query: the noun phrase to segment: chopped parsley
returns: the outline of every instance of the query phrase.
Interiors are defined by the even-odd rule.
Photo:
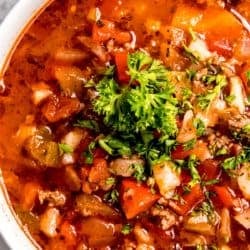
[[[109,185],[114,185],[116,183],[116,179],[114,177],[110,177],[106,179],[106,184]]]
[[[104,199],[105,201],[110,203],[113,204],[117,202],[118,202],[119,196],[119,192],[115,189],[114,189],[110,191],[104,195]]]
[[[225,171],[229,171],[229,172],[236,169],[237,167],[243,163],[248,162],[250,159],[250,148],[246,147],[244,147],[240,154],[236,156],[232,157],[230,157],[226,159],[222,162],[222,167]]]
[[[58,144],[60,152],[61,155],[65,153],[65,154],[69,154],[73,153],[73,148],[69,145],[64,143],[60,143]]]
[[[246,133],[250,133],[250,124],[246,124],[248,125],[245,125],[242,129],[243,132]]]
[[[184,53],[187,58],[189,58],[192,63],[197,64],[200,60],[200,56],[197,52],[192,50],[184,44],[183,45]]]
[[[201,182],[201,178],[198,171],[196,167],[198,163],[197,157],[195,155],[191,155],[189,158],[187,165],[188,168],[190,172],[192,179],[189,183],[188,187],[192,187]]]
[[[198,136],[203,136],[205,134],[206,130],[205,123],[199,118],[195,118],[193,124],[196,130],[197,137]]]
[[[90,129],[98,133],[99,131],[100,133],[100,130],[97,122],[93,120],[78,120],[74,125],[74,126],[84,128]]]
[[[107,137],[99,139],[98,144],[99,142],[100,147],[105,150],[108,154],[115,156],[116,155],[127,156],[131,155],[131,149],[129,143],[128,144],[125,140],[121,140],[110,135],[107,136]]]
[[[138,164],[139,163],[135,164],[132,164],[131,167],[134,171],[133,176],[137,181],[144,181],[146,180],[145,169],[143,165],[142,164]]]
[[[249,85],[250,79],[250,70],[249,70],[247,71],[246,72],[246,77]]]
[[[133,229],[131,225],[130,224],[127,224],[123,225],[123,226],[121,230],[121,233],[125,235],[127,235],[131,233]]]
[[[235,99],[236,98],[235,95],[230,95],[226,97],[225,96],[225,101],[230,105]]]
[[[225,76],[223,75],[218,74],[215,78],[215,82],[216,86],[212,89],[209,89],[206,93],[202,94],[197,97],[198,103],[198,107],[202,109],[203,110],[207,109],[213,100],[217,97],[218,97],[220,93],[222,88],[227,85],[227,81]]]
[[[83,154],[85,158],[85,163],[88,164],[93,164],[93,150],[94,150],[96,146],[96,142],[95,141],[91,142],[88,146],[88,148]]]
[[[188,151],[189,150],[193,149],[196,143],[196,139],[194,139],[196,138],[192,139],[188,141],[183,144],[184,148],[184,150]]]
[[[191,81],[193,81],[197,73],[198,72],[192,69],[187,69],[186,72],[187,78]]]

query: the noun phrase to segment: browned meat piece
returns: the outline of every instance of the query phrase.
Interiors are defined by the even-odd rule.
[[[153,207],[151,211],[151,213],[153,216],[157,216],[160,217],[160,223],[161,227],[163,230],[167,230],[171,227],[177,224],[178,222],[176,214],[168,209],[163,209],[155,207]]]
[[[133,165],[137,164],[144,165],[144,161],[136,156],[132,156],[131,158],[119,158],[112,161],[109,166],[110,171],[114,174],[117,175],[125,177],[129,177],[133,175],[134,171]]]
[[[81,110],[82,106],[78,99],[77,98],[73,98],[62,96],[57,96],[53,95],[53,96],[49,98],[42,108],[42,113],[47,120],[52,123],[60,121],[60,120],[68,118],[73,115],[77,113]]]
[[[250,129],[249,131],[250,123],[250,117],[247,115],[246,114],[242,115],[239,115],[241,114],[230,117],[228,120],[228,125],[229,129],[234,136],[238,139],[243,141],[244,142],[250,143]]]

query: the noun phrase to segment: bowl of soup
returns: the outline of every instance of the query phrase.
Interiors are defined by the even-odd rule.
[[[202,1],[141,0],[133,1],[104,0],[100,1],[88,0],[82,1],[72,0],[34,1],[19,2],[1,26],[0,36],[4,42],[0,50],[0,135],[1,194],[0,199],[1,216],[0,231],[9,246],[13,249],[80,250],[87,249],[221,249],[248,249],[250,245],[250,178],[250,116],[249,112],[250,52],[250,1]]]

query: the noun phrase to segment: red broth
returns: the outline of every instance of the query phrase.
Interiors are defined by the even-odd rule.
[[[5,181],[14,210],[33,237],[43,249],[138,249],[248,249],[250,236],[249,206],[250,192],[249,169],[250,117],[248,103],[250,72],[250,39],[246,24],[250,19],[250,1],[230,1],[200,0],[193,1],[147,0],[128,1],[109,0],[95,1],[55,0],[37,19],[26,33],[15,51],[4,77],[4,86],[0,94],[0,160]]]

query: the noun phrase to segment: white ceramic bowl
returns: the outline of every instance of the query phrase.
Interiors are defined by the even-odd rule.
[[[0,27],[0,81],[2,81],[2,77],[7,67],[12,54],[26,29],[32,24],[32,22],[41,12],[52,0],[19,0],[12,10],[3,22]],[[0,233],[3,238],[10,249],[17,250],[32,250],[40,248],[36,244],[31,238],[26,229],[21,225],[19,221],[14,214],[13,210],[10,204],[0,168]]]

